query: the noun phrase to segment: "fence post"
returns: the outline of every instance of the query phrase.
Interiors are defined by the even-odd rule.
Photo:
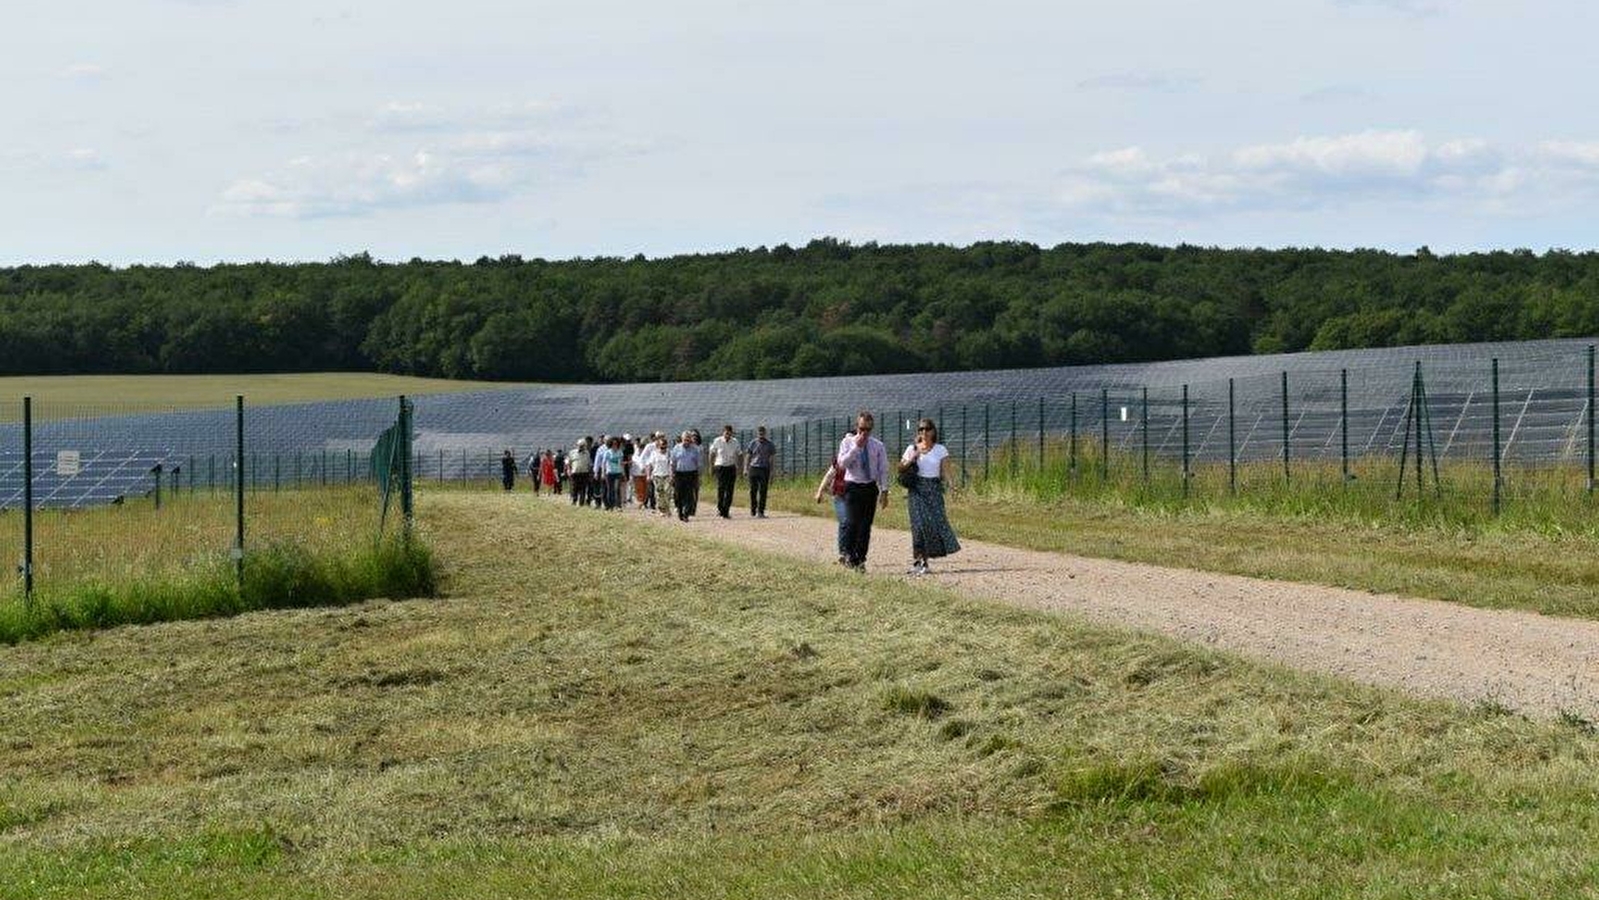
[[[405,537],[410,537],[414,520],[413,487],[413,460],[411,406],[405,396],[400,395],[400,413],[401,437],[403,448],[402,458],[401,505]]]
[[[1108,433],[1109,429],[1108,422],[1108,388],[1101,387],[1101,472],[1102,482],[1108,483]]]
[[[990,422],[990,404],[983,402],[983,487],[988,485],[988,445],[993,439],[993,433],[988,426]]]
[[[1189,386],[1185,383],[1182,388],[1182,494],[1185,499],[1189,496],[1190,488],[1190,441],[1189,418]]]
[[[153,494],[154,508],[158,512],[162,507],[162,486],[163,466],[159,462],[149,471],[154,477],[154,490]]]
[[[1141,456],[1142,480],[1147,489],[1150,479],[1149,454],[1148,409],[1148,389],[1145,385],[1141,390]]]
[[[235,457],[236,461],[235,496],[235,539],[233,551],[236,578],[242,586],[244,574],[245,521],[244,508],[245,478],[244,397],[236,394],[235,421],[236,428]]]
[[[319,454],[319,472],[320,482],[322,486],[328,485],[328,460],[327,451],[324,447]]]
[[[1289,422],[1288,374],[1285,369],[1281,374],[1282,396],[1282,453],[1285,481],[1285,487],[1291,483],[1291,471],[1289,433]]]
[[[1078,431],[1077,392],[1071,392],[1069,431],[1069,453],[1068,482],[1075,478],[1078,465]]]
[[[1010,475],[1013,481],[1017,477],[1019,460],[1019,448],[1017,434],[1017,401],[1013,400],[1011,404],[1010,415],[1010,430],[1009,451]]]
[[[1499,360],[1495,357],[1491,362],[1492,408],[1492,451],[1493,455],[1492,470],[1493,475],[1492,492],[1492,514],[1497,517],[1500,513],[1502,500],[1501,496],[1502,488],[1500,415]]]
[[[1040,395],[1038,403],[1038,469],[1041,475],[1044,468],[1045,444],[1045,399]]]
[[[970,435],[968,427],[968,408],[966,404],[961,405],[961,432],[962,436],[961,447],[961,485],[964,489],[968,483],[968,472]]]
[[[1586,483],[1587,491],[1591,496],[1595,490],[1595,431],[1594,414],[1595,392],[1595,345],[1589,345],[1586,350],[1587,364],[1587,405],[1586,452],[1587,474]]]
[[[1236,464],[1237,460],[1236,449],[1235,414],[1235,379],[1229,376],[1228,383],[1228,452],[1229,474],[1229,496],[1236,496]]]
[[[1340,386],[1341,458],[1342,486],[1346,491],[1350,480],[1349,440],[1348,429],[1348,369],[1341,369]]]
[[[32,436],[32,397],[23,397],[23,427],[24,541],[22,567],[25,604],[31,604],[34,587],[34,542]]]
[[[210,493],[214,494],[216,489],[215,454],[209,454],[208,461],[208,489]]]

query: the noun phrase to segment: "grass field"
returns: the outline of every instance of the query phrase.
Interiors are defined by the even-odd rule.
[[[327,400],[369,398],[507,388],[513,384],[425,378],[371,373],[306,373],[298,374],[25,376],[0,377],[0,422],[19,417],[21,397],[33,396],[40,415],[68,414],[75,409],[133,412],[229,406],[237,394],[243,394],[248,404],[264,405]],[[114,406],[108,406],[108,398],[115,398]]]
[[[387,519],[387,540],[380,541],[380,505],[376,489],[370,484],[297,490],[249,492],[246,499],[246,558],[244,583],[237,585],[230,553],[236,534],[234,499],[229,491],[169,492],[159,510],[150,498],[136,497],[121,505],[74,510],[46,509],[35,513],[35,594],[32,605],[23,602],[20,572],[13,572],[0,585],[0,644],[31,638],[59,630],[223,615],[251,609],[343,603],[396,592],[408,596],[431,592],[431,570],[425,547],[398,547],[398,511]],[[20,559],[23,545],[23,517],[14,511],[0,515],[0,552]]]
[[[1226,467],[1197,468],[1185,498],[1179,472],[1167,461],[1156,461],[1149,484],[1143,482],[1137,459],[1118,456],[1109,479],[1099,478],[1095,456],[1086,452],[1076,477],[1069,478],[1062,458],[1052,456],[1045,470],[1020,462],[1012,478],[1007,457],[996,455],[986,482],[972,469],[973,485],[951,497],[951,517],[958,533],[976,539],[1026,548],[1448,600],[1484,607],[1526,609],[1559,615],[1599,618],[1599,507],[1586,491],[1583,471],[1574,466],[1506,469],[1501,516],[1491,510],[1492,471],[1480,464],[1444,466],[1442,494],[1393,500],[1396,460],[1368,459],[1357,462],[1358,481],[1344,485],[1337,465],[1298,463],[1293,483],[1284,485],[1279,463],[1254,463],[1240,467],[1238,494],[1229,495]],[[783,510],[832,517],[832,506],[813,503],[816,478],[774,486],[772,503]],[[893,503],[882,521],[894,527],[907,528],[903,503]]]
[[[861,580],[846,572],[745,552],[515,495],[436,491],[422,494],[423,527],[448,569],[450,599],[280,613],[61,637],[0,652],[0,897],[426,897],[1307,897],[1585,897],[1599,878],[1598,739],[1585,721],[1531,722],[1494,708],[1427,703],[1150,638],[951,597],[925,585]]]

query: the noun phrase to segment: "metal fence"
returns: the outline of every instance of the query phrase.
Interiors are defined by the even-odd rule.
[[[362,447],[286,449],[272,441],[272,416],[259,416],[238,396],[231,404],[208,410],[133,410],[116,402],[64,403],[28,398],[0,402],[0,548],[16,562],[10,592],[26,599],[41,591],[65,591],[89,583],[110,585],[241,568],[250,549],[285,544],[321,551],[376,537],[407,522],[409,496],[384,496],[409,480],[409,403],[386,401],[389,424],[405,424],[404,461],[391,476],[372,452],[381,431],[374,429]],[[0,583],[0,600],[9,592]]]

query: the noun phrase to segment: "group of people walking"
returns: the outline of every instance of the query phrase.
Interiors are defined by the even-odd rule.
[[[700,490],[707,475],[715,484],[717,516],[731,520],[740,476],[747,481],[750,517],[764,520],[771,481],[777,473],[778,451],[763,425],[746,447],[729,424],[707,444],[697,430],[682,431],[674,440],[661,431],[638,437],[629,434],[582,438],[569,451],[538,451],[528,464],[535,494],[545,487],[555,494],[567,493],[572,505],[617,512],[630,506],[687,521],[698,515]],[[951,479],[951,460],[933,419],[919,419],[915,440],[892,466],[885,443],[874,436],[875,417],[863,409],[841,441],[814,496],[818,504],[831,497],[837,522],[838,564],[864,571],[876,513],[888,506],[891,487],[897,483],[905,492],[912,537],[911,575],[928,574],[931,561],[960,551],[960,543],[948,519],[945,498]],[[504,489],[513,490],[518,466],[508,450],[501,463]]]
[[[731,519],[740,473],[749,483],[750,516],[765,519],[769,487],[778,461],[777,450],[763,425],[746,448],[729,425],[707,445],[697,430],[684,431],[673,441],[663,431],[636,438],[631,435],[584,437],[564,456],[571,504],[615,512],[629,506],[675,516],[684,522],[697,515],[703,476],[709,475],[715,479],[717,513],[721,518]]]

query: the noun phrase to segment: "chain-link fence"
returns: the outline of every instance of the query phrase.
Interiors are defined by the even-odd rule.
[[[250,409],[241,396],[206,409],[133,407],[110,400],[94,403],[63,403],[27,398],[0,402],[0,547],[16,563],[10,591],[0,589],[0,603],[66,596],[87,588],[110,592],[188,579],[244,578],[245,562],[258,552],[334,555],[369,546],[404,527],[408,512],[409,461],[411,457],[408,405],[386,401],[389,424],[406,429],[403,437],[380,443],[384,431],[374,427],[364,441],[343,446],[286,447],[274,429],[275,411]],[[404,455],[398,466],[374,452]]]

